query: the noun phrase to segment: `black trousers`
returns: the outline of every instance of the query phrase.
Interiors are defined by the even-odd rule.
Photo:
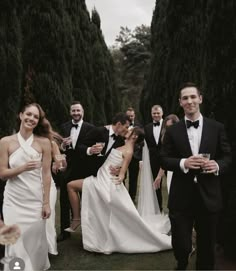
[[[64,234],[64,229],[69,227],[70,226],[71,214],[71,208],[68,195],[67,189],[67,185],[68,181],[63,172],[57,174],[57,178],[59,178],[60,188],[60,223],[61,233]]]
[[[170,210],[169,216],[171,221],[172,243],[173,248],[175,257],[178,263],[178,267],[183,270],[187,267],[189,255],[192,249],[192,231],[194,226],[196,233],[197,256],[196,259],[196,270],[214,270],[215,264],[215,254],[216,234],[216,230],[218,219],[218,213],[210,213],[199,210],[200,211],[193,211],[192,213],[182,212],[178,212]]]
[[[133,157],[129,165],[129,193],[132,200],[134,201],[136,196],[137,188],[137,182],[139,171],[139,160]]]

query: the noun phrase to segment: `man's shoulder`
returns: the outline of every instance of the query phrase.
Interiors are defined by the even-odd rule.
[[[89,128],[93,128],[96,127],[92,124],[88,122],[84,121],[83,122],[82,126]]]

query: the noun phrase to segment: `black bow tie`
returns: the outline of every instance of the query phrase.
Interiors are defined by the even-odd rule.
[[[199,124],[199,120],[193,122],[189,120],[186,120],[186,124],[187,128],[190,128],[192,125],[194,128],[198,128]]]
[[[78,124],[73,124],[72,122],[72,127],[75,127],[77,129],[78,128]]]
[[[115,133],[110,136],[115,140],[117,140],[118,137]]]
[[[156,127],[156,126],[160,126],[160,122],[153,122],[153,126]]]

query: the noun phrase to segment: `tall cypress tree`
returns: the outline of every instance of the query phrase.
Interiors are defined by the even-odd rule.
[[[0,90],[1,88],[0,97],[1,102],[0,113],[0,137],[4,135],[8,135],[12,133],[15,126],[16,120],[16,116],[19,109],[20,98],[21,90],[21,78],[22,74],[21,55],[21,45],[22,41],[21,30],[18,18],[16,12],[16,0],[2,0],[0,4],[0,26],[1,24],[0,33]]]
[[[24,38],[23,57],[24,75],[28,74],[29,68],[32,72],[32,81],[30,90],[35,98],[42,106],[45,111],[49,114],[50,118],[54,123],[59,124],[67,119],[68,110],[69,104],[72,99],[72,61],[74,54],[74,47],[71,24],[70,18],[63,8],[63,0],[53,0],[51,1],[43,0],[37,1],[27,1],[19,4],[24,4],[24,8],[19,8]]]

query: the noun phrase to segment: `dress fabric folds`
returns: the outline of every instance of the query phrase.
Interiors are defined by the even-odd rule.
[[[170,224],[166,217],[159,215],[160,221],[151,222],[141,217],[131,199],[127,190],[123,184],[119,185],[115,184],[109,172],[109,165],[121,166],[123,160],[122,153],[117,149],[113,149],[103,165],[98,172],[97,177],[90,176],[84,180],[83,189],[81,215],[81,219],[83,242],[84,249],[91,251],[98,252],[106,254],[110,254],[114,252],[129,253],[138,253],[157,252],[163,250],[171,249],[171,238],[167,234],[170,228]]]
[[[25,171],[15,177],[8,180],[5,188],[3,210],[5,224],[16,224],[20,227],[21,235],[15,244],[7,246],[5,253],[6,256],[20,257],[25,263],[25,270],[47,270],[50,266],[48,255],[48,244],[46,230],[46,220],[42,219],[43,186],[42,183],[41,168],[29,171]],[[25,141],[19,133],[17,135],[20,146],[9,158],[9,166],[12,168],[18,167],[35,158],[41,161],[42,157],[42,154],[38,153],[31,145],[33,141],[33,135]],[[9,270],[9,265],[5,263],[4,270]]]

